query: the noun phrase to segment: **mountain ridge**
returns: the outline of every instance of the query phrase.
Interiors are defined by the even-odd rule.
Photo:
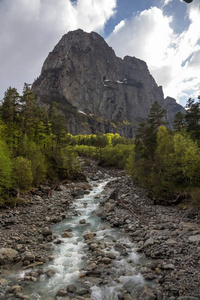
[[[54,48],[49,54],[44,63],[39,77],[33,84],[33,89],[40,105],[47,105],[47,108],[53,100],[58,103],[59,109],[66,117],[69,132],[73,134],[87,134],[101,132],[117,132],[126,137],[133,137],[138,124],[146,119],[153,103],[157,101],[167,110],[166,119],[171,125],[176,112],[185,110],[171,97],[164,99],[162,88],[158,86],[149,71],[146,63],[138,58],[126,56],[123,59],[116,56],[114,50],[108,46],[104,39],[98,34],[94,32],[87,33],[80,29],[66,33]]]

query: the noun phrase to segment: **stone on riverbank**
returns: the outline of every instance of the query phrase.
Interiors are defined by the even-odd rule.
[[[96,235],[96,233],[92,232],[90,232],[85,234],[84,233],[83,237],[85,240],[89,240],[94,238]]]
[[[11,248],[1,248],[0,251],[0,265],[2,265],[9,264],[14,262],[18,255],[18,252],[15,250]]]
[[[66,232],[62,233],[61,237],[62,235],[62,238],[72,238],[73,237],[73,233],[69,232]]]

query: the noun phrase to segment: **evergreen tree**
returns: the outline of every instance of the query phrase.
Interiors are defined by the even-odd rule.
[[[157,134],[158,130],[161,125],[165,125],[166,123],[163,119],[166,113],[166,110],[162,108],[160,104],[156,101],[157,102],[154,102],[150,110],[150,111],[147,122],[144,122],[140,124],[138,129],[137,130],[136,135],[135,142],[136,148],[135,146],[136,157],[138,152],[144,157],[153,159],[157,143]]]
[[[66,124],[66,119],[63,115],[59,113],[58,109],[58,105],[56,102],[52,102],[50,106],[49,113],[49,119],[51,123],[51,129],[54,136],[55,136],[56,146],[60,154],[61,147],[65,144],[66,138],[67,127]]]
[[[189,98],[187,103],[186,106],[186,112],[185,116],[186,124],[186,129],[190,134],[192,139],[197,140],[199,140],[200,136],[200,101],[199,99],[196,103],[194,99]]]
[[[5,122],[6,126],[7,143],[12,147],[16,142],[16,130],[17,120],[19,113],[19,102],[20,98],[18,93],[16,89],[14,88],[9,87],[5,93],[1,109],[2,120]]]
[[[29,130],[30,128],[31,130],[32,123],[34,119],[34,113],[36,104],[35,101],[35,96],[32,90],[31,89],[30,84],[25,83],[24,85],[23,92],[23,96],[21,97],[22,109],[21,113],[22,119],[22,137],[27,134],[30,133]]]
[[[175,115],[174,120],[174,122],[173,127],[175,131],[181,131],[186,128],[185,114],[181,112],[179,112]]]

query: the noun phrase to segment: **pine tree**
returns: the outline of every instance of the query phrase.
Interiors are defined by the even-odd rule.
[[[175,131],[181,131],[186,128],[185,114],[179,111],[175,116],[174,118],[174,122],[173,127]]]
[[[1,109],[2,119],[5,122],[6,126],[6,133],[7,137],[6,139],[8,144],[12,147],[12,145],[16,143],[15,136],[16,138],[16,126],[17,120],[19,113],[19,102],[20,98],[16,88],[13,88],[9,87],[5,93]]]
[[[137,128],[135,143],[136,147],[135,150],[139,155],[149,159],[149,158],[153,159],[156,147],[157,141],[157,134],[158,130],[161,125],[165,125],[166,123],[163,119],[166,113],[166,110],[162,108],[160,104],[156,101],[157,102],[154,102],[150,110],[150,111],[147,122],[144,122],[140,124],[138,130]]]
[[[199,140],[200,136],[200,101],[199,99],[196,103],[194,99],[189,98],[187,103],[186,106],[186,112],[185,116],[186,124],[186,129],[190,134],[192,139],[197,140]]]

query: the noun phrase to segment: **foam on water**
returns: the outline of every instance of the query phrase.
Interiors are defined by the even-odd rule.
[[[40,276],[40,280],[25,287],[24,294],[31,296],[31,300],[43,300],[49,297],[54,297],[59,289],[64,287],[66,288],[68,284],[75,283],[78,279],[80,275],[80,271],[86,262],[85,255],[85,247],[86,245],[83,238],[83,234],[89,231],[93,231],[97,232],[97,236],[95,237],[97,241],[108,242],[109,246],[104,248],[104,252],[107,253],[111,252],[116,255],[116,259],[112,262],[111,273],[115,274],[115,279],[111,275],[109,283],[101,286],[95,286],[91,287],[91,299],[98,300],[117,300],[121,290],[125,284],[126,285],[140,286],[144,283],[141,275],[137,275],[135,271],[135,264],[138,260],[138,256],[134,250],[135,246],[126,236],[122,236],[119,230],[106,226],[106,230],[101,230],[99,226],[103,225],[99,217],[92,216],[92,212],[96,210],[102,197],[101,194],[105,186],[109,180],[98,183],[98,185],[94,184],[93,189],[88,195],[74,200],[73,204],[75,208],[71,209],[71,217],[54,226],[53,230],[57,237],[62,243],[58,245],[55,245],[54,256],[54,260],[44,266],[44,271],[55,270],[55,275],[49,279],[45,275]],[[127,256],[125,257],[121,255],[120,251],[116,250],[114,246],[113,239],[126,246]],[[73,235],[71,238],[62,238],[61,234],[70,228]],[[86,219],[86,224],[81,224],[78,222],[82,219]],[[20,272],[17,277],[23,277],[26,273]],[[117,275],[120,281],[115,281]],[[72,215],[75,209],[76,215]]]

